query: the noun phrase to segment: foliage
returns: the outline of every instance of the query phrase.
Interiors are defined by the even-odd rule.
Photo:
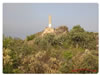
[[[34,34],[33,35],[27,36],[27,41],[32,40],[37,36]]]
[[[3,51],[4,49],[3,54],[3,72],[5,73],[9,73],[7,72],[12,73],[13,68],[12,63],[13,65],[12,61],[13,63],[13,59],[11,59],[10,52],[11,54],[11,50],[9,49],[5,49],[4,47]]]
[[[68,37],[70,41],[70,43],[72,43],[74,47],[77,47],[75,48],[79,47],[91,49],[96,49],[96,43],[97,45],[96,38],[96,37],[94,33],[88,32],[87,32],[82,28],[78,25],[79,26],[74,26],[72,30],[70,32],[68,36]]]
[[[48,34],[43,37],[40,37],[36,38],[34,43],[38,45],[40,48],[45,49],[49,48],[53,46],[53,47],[58,44],[59,44],[58,40],[54,37],[56,36],[52,34]]]
[[[3,40],[3,47],[6,48],[7,48],[10,43],[12,40],[12,38],[10,37],[5,37],[4,35]]]
[[[63,55],[66,60],[67,58],[67,60],[71,59],[73,55],[72,55],[71,51],[64,51]]]
[[[6,73],[97,73],[98,71],[98,47],[97,49],[98,41],[98,33],[90,32],[85,31],[80,25],[76,25],[78,26],[74,26],[70,31],[67,30],[69,29],[64,26],[57,29],[56,30],[56,34],[49,33],[43,36],[41,36],[42,31],[36,34],[31,35],[26,38],[28,40],[23,40],[18,38],[6,37],[4,35],[3,40],[3,72]],[[91,70],[95,70],[97,72],[95,72]],[[64,31],[66,32],[62,33],[64,29]],[[80,70],[83,69],[85,70]],[[87,69],[89,70],[86,70]],[[90,70],[92,71],[89,71]]]
[[[79,53],[74,56],[70,61],[65,61],[67,62],[63,64],[60,70],[61,72],[66,73],[97,73],[98,71],[98,64],[97,66],[98,62],[98,56],[94,56],[90,51],[86,51],[83,53]],[[82,70],[83,69],[85,70]]]

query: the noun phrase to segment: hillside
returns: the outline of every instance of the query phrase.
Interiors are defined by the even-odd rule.
[[[61,26],[57,28],[50,28],[48,27],[43,30],[43,31],[27,36],[25,40],[22,40],[18,38],[7,37],[3,37],[3,72],[6,73],[97,73],[98,71],[98,33],[90,32],[85,31],[80,25],[75,25],[69,32],[68,27],[64,26]]]

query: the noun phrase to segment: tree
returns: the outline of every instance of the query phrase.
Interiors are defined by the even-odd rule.
[[[85,40],[85,36],[86,38],[85,33],[85,32],[83,28],[82,29],[80,25],[76,25],[78,26],[74,26],[72,30],[70,31],[69,36],[69,40],[71,41],[74,46],[78,48],[80,44],[84,44]]]

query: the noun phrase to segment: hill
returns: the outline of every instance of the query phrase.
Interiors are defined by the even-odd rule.
[[[76,25],[78,26],[74,26],[69,32],[68,27],[64,26],[61,26],[57,28],[52,28],[48,27],[46,28],[42,31],[29,36],[24,40],[22,40],[18,38],[7,37],[3,37],[3,72],[6,73],[97,73],[98,71],[98,33],[90,32],[85,31],[80,25]]]

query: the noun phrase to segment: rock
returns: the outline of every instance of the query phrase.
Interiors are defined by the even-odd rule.
[[[55,29],[55,31],[56,34],[62,34],[63,33],[68,32],[68,28],[65,26],[61,26]]]
[[[66,33],[67,31],[68,33],[68,28],[65,26],[61,26],[55,29],[51,27],[46,27],[42,33],[42,36],[46,35],[44,34],[52,33],[57,35]]]
[[[42,34],[43,37],[44,35],[50,33],[54,33],[55,32],[53,28],[49,27],[45,28],[45,29]]]

